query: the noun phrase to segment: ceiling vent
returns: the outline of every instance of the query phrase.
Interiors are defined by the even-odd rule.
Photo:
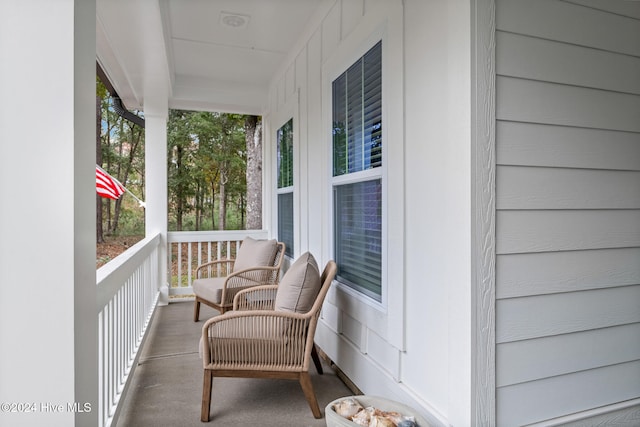
[[[249,15],[240,14],[236,13],[226,12],[222,11],[220,15],[220,22],[225,26],[235,28],[246,28],[248,25],[250,19]]]

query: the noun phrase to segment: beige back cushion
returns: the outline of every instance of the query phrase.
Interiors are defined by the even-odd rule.
[[[254,267],[262,267],[273,266],[278,249],[277,240],[257,240],[247,236],[243,241],[236,255],[234,266],[234,272]]]
[[[307,252],[296,260],[282,278],[278,287],[275,300],[275,310],[302,313],[308,312],[312,307],[321,287],[320,275],[318,269],[316,261],[311,253]]]

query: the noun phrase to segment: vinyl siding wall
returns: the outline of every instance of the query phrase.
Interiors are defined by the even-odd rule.
[[[600,414],[594,425],[605,425],[614,416],[622,426],[640,422],[640,381],[640,3],[627,1],[530,1],[498,0],[496,4],[496,253],[496,347],[497,425],[520,426],[565,416],[627,401],[630,407],[609,416]]]

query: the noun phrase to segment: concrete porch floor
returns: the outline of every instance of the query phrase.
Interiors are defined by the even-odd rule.
[[[117,423],[117,427],[176,426],[248,426],[279,427],[283,426],[312,427],[327,426],[323,411],[326,405],[337,398],[354,394],[324,360],[324,375],[318,375],[314,367],[309,369],[319,405],[323,413],[323,419],[314,419],[298,381],[230,378],[214,378],[211,409],[209,423],[201,423],[200,416],[203,368],[198,352],[198,344],[204,319],[217,315],[217,311],[203,305],[200,322],[194,323],[192,319],[193,301],[184,301],[157,308],[145,342]]]

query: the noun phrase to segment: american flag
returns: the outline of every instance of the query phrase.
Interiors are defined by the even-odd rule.
[[[125,191],[124,187],[114,178],[106,172],[103,169],[96,165],[96,188],[97,194],[102,197],[117,200]]]

